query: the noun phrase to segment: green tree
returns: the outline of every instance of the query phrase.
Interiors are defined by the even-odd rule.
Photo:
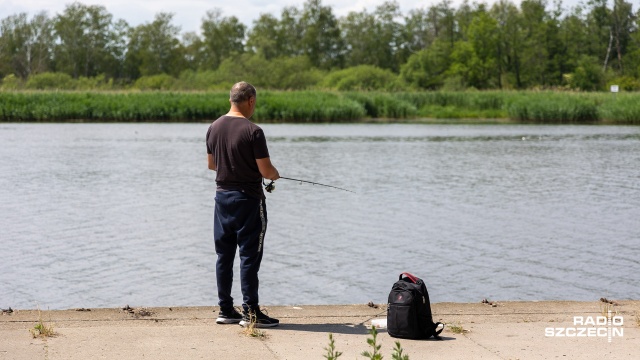
[[[184,58],[186,65],[186,70],[190,70],[194,71],[200,69],[205,68],[204,62],[205,56],[205,46],[202,40],[197,33],[193,32],[189,32],[182,34],[182,42]]]
[[[325,72],[315,68],[309,58],[305,56],[297,56],[295,57],[280,57],[271,60],[265,70],[266,74],[265,79],[267,79],[266,84],[268,88],[276,89],[293,90],[308,89],[317,85],[323,79]]]
[[[322,83],[323,87],[341,91],[352,91],[391,90],[396,90],[403,89],[405,84],[400,81],[397,75],[387,69],[383,69],[369,65],[361,65],[331,72],[325,77]]]
[[[572,9],[572,11],[563,18],[561,23],[559,36],[563,45],[566,56],[565,67],[565,73],[572,73],[577,66],[578,61],[582,55],[587,55],[589,52],[588,47],[584,44],[588,44],[586,24],[584,20],[585,16],[583,12],[585,10],[580,4]]]
[[[377,53],[377,49],[379,45],[375,40],[374,30],[375,20],[373,16],[365,11],[360,12],[350,12],[345,18],[341,19],[341,25],[347,46],[346,55],[346,66],[349,67],[365,64],[378,64]]]
[[[247,47],[249,50],[262,56],[266,59],[270,59],[284,55],[283,46],[283,40],[281,37],[280,22],[276,17],[270,14],[261,14],[258,19],[254,20],[252,29],[248,32]]]
[[[66,6],[63,13],[57,16],[55,20],[55,32],[58,38],[58,43],[55,50],[56,66],[57,71],[63,71],[75,78],[82,76],[88,77],[106,72],[110,58],[114,55],[109,52],[108,46],[113,38],[113,29],[112,16],[104,6],[89,6],[76,2]]]
[[[473,86],[480,88],[487,88],[494,87],[499,84],[501,73],[500,75],[498,60],[499,51],[498,40],[498,25],[496,20],[492,18],[485,12],[480,12],[474,19],[470,25],[468,37],[473,47],[476,60],[475,70],[477,82]]]
[[[625,0],[614,0],[614,6],[611,14],[612,18],[612,24],[611,31],[614,39],[619,71],[624,74],[623,58],[631,41],[631,35],[635,29],[634,28],[634,24],[635,16],[632,10],[632,4],[624,1]]]
[[[403,41],[402,48],[411,53],[416,53],[424,49],[428,46],[435,40],[436,36],[433,32],[431,24],[429,20],[427,11],[423,9],[414,9],[409,12],[408,16],[404,16]]]
[[[271,59],[285,56],[294,57],[304,55],[304,47],[302,39],[304,33],[301,22],[301,11],[294,7],[285,7],[281,13],[281,18],[279,19],[269,14],[261,14],[259,18],[255,20],[252,29],[248,32],[247,49],[252,52],[256,53],[267,59]]]
[[[467,86],[483,89],[495,87],[499,84],[500,74],[498,70],[497,51],[498,47],[497,28],[497,22],[485,12],[479,12],[473,19],[467,30],[467,41],[460,41],[456,42],[452,56],[453,62],[450,73],[461,77],[465,82]]]
[[[10,74],[14,74],[24,79],[32,74],[36,74],[48,71],[52,67],[51,58],[53,39],[53,21],[43,12],[36,14],[29,22],[26,13],[9,16],[0,22],[0,78]]]
[[[73,78],[69,75],[65,73],[57,73],[45,72],[40,74],[34,74],[30,77],[26,83],[26,88],[30,89],[45,90],[54,90],[58,89],[65,90],[69,90],[74,88],[74,82]]]
[[[545,72],[547,75],[545,85],[556,86],[562,83],[563,72],[567,71],[566,65],[567,59],[566,48],[562,45],[560,27],[562,12],[561,4],[560,0],[554,2],[555,7],[548,11],[544,21],[545,41],[545,45],[547,49],[548,57]]]
[[[235,16],[227,17],[223,17],[221,10],[216,9],[207,12],[201,26],[203,36],[204,52],[203,66],[207,69],[216,69],[224,59],[243,53],[244,48],[244,43],[246,28]]]
[[[286,57],[281,57],[268,60],[259,54],[255,54],[247,52],[237,57],[225,59],[215,73],[211,81],[218,84],[224,84],[225,88],[230,86],[240,78],[244,79],[258,87],[272,89],[306,89],[315,86],[323,77],[323,73],[319,70],[314,68],[310,60],[306,56]]]
[[[410,11],[408,15],[404,17],[404,26],[402,26],[402,43],[400,46],[400,66],[402,67],[406,60],[408,61],[411,56],[425,49],[438,40],[443,44],[448,46],[448,54],[452,51],[456,36],[456,28],[455,15],[450,0],[443,0],[439,4],[431,6],[427,9],[415,9]]]
[[[440,39],[449,44],[449,48],[451,51],[456,40],[460,38],[460,35],[456,29],[457,25],[454,10],[451,6],[451,1],[447,0],[443,0],[439,3],[429,8],[428,13],[428,17],[434,37]]]
[[[444,83],[445,77],[450,64],[450,56],[449,45],[447,41],[438,39],[425,49],[411,55],[406,63],[402,65],[400,73],[401,78],[407,83],[417,88],[435,90],[440,88]]]
[[[473,6],[469,4],[469,0],[463,0],[463,1],[455,12],[455,18],[456,24],[458,29],[459,37],[454,39],[450,39],[450,41],[467,40],[466,36],[468,33],[468,29],[473,19],[478,11],[484,11],[484,4],[473,3]]]
[[[279,19],[269,14],[261,14],[259,18],[254,21],[253,26],[249,31],[246,46],[249,51],[256,53],[267,59],[271,59],[285,56],[294,57],[305,54],[302,39],[304,33],[301,22],[301,11],[294,7],[284,7],[281,13],[281,18]]]
[[[610,11],[607,6],[607,0],[590,0],[586,3],[590,6],[586,19],[587,29],[587,42],[583,45],[589,49],[587,55],[598,59],[605,70],[608,66],[613,38],[613,34],[610,28]]]
[[[549,54],[546,42],[546,28],[545,21],[547,14],[545,9],[546,5],[546,0],[523,0],[521,3],[521,13],[522,41],[523,49],[521,59],[521,69],[520,73],[522,83],[526,86],[536,86],[548,84],[546,71],[548,64]]]
[[[128,45],[125,63],[127,75],[131,79],[136,79],[141,76],[146,76],[160,74],[162,73],[177,76],[186,66],[186,61],[184,57],[184,50],[178,38],[180,28],[172,24],[173,14],[169,13],[157,13],[153,22],[140,25],[134,28],[130,32],[130,40]]]
[[[401,24],[397,20],[400,16],[398,3],[394,1],[387,1],[376,8],[373,13],[368,13],[365,9],[361,12],[351,12],[342,20],[341,24],[347,44],[347,66],[372,65],[380,68],[398,71],[400,59],[398,55],[404,42]],[[404,38],[411,37],[405,34]]]
[[[258,87],[268,87],[269,82],[268,73],[269,62],[260,55],[248,53],[245,53],[235,58],[228,58],[223,61],[220,66],[215,72],[216,76],[214,80],[218,83],[228,84],[230,86],[239,80],[237,79],[244,79],[249,82]]]
[[[315,66],[324,69],[329,69],[335,67],[341,67],[344,62],[344,45],[337,19],[333,14],[331,7],[323,6],[321,0],[307,0],[304,4],[300,20],[300,27],[303,31],[301,41],[303,54],[308,56]]]
[[[399,82],[421,89],[458,88],[529,88],[565,85],[584,90],[602,89],[606,83],[618,82],[626,89],[635,89],[640,82],[640,55],[639,12],[630,0],[586,0],[568,10],[563,8],[561,0],[498,0],[491,3],[463,0],[454,9],[452,0],[443,0],[402,14],[397,0],[388,0],[376,7],[350,13],[338,21],[330,6],[325,6],[321,0],[306,0],[300,7],[284,7],[279,15],[261,14],[250,29],[235,17],[224,17],[220,10],[208,11],[202,19],[201,33],[180,33],[180,28],[172,24],[174,14],[158,13],[152,21],[132,28],[123,20],[115,21],[102,5],[88,6],[76,1],[67,5],[62,12],[50,18],[44,13],[11,15],[0,20],[0,78],[6,78],[4,88],[21,88],[33,75],[54,71],[71,75],[74,79],[70,86],[77,88],[112,87],[114,82],[133,82],[142,76],[147,77],[138,83],[146,88],[163,88],[188,89],[192,80],[200,90],[226,86],[245,73],[257,84],[271,88],[301,89],[312,87],[330,70],[359,67],[348,74],[351,88],[370,73],[383,80],[389,73],[400,74]],[[56,81],[53,75],[47,73],[29,86]],[[594,71],[594,63],[599,66],[600,72]]]
[[[572,88],[580,90],[589,91],[602,90],[604,86],[604,74],[599,65],[598,60],[594,57],[587,56],[585,55],[580,58],[576,69],[571,78],[570,84]]]
[[[623,58],[625,66],[625,72],[630,75],[634,77],[640,81],[640,9],[634,17],[635,23],[633,29],[629,35],[630,39],[626,52]]]
[[[500,75],[498,79],[500,88],[504,87],[513,88],[511,87],[521,88],[522,84],[520,76],[520,65],[522,49],[522,42],[521,44],[522,33],[520,25],[520,17],[518,9],[513,3],[507,0],[501,0],[493,5],[491,9],[491,15],[497,22],[498,29],[497,36],[497,70]]]
[[[124,68],[128,43],[128,35],[132,29],[125,20],[120,19],[112,24],[111,30],[107,35],[107,41],[105,49],[107,54],[102,65],[101,72],[109,78],[121,79],[125,77]]]
[[[301,19],[302,14],[300,10],[294,7],[285,7],[281,14],[279,29],[279,47],[282,53],[278,56],[299,56],[305,54],[303,40],[303,36],[305,33]]]

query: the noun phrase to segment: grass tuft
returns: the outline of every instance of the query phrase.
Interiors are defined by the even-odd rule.
[[[39,321],[33,328],[29,329],[30,333],[32,334],[33,338],[44,337],[52,337],[56,335],[52,323],[46,324],[43,320],[41,311],[38,306]]]
[[[256,315],[253,313],[249,313],[250,322],[249,323],[242,331],[243,334],[248,337],[257,338],[263,340],[267,338],[268,337],[267,333],[263,331],[258,329],[256,326]]]
[[[618,313],[618,311],[614,304],[608,303],[601,303],[600,305],[601,315],[605,317],[607,317],[611,312],[611,316],[616,316]]]
[[[462,324],[458,322],[453,324],[447,324],[449,325],[448,327],[451,332],[455,334],[463,334],[469,332],[469,330],[463,328]]]

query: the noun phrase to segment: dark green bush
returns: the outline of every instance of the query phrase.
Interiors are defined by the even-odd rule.
[[[341,91],[357,91],[385,90],[389,91],[396,90],[403,90],[408,87],[397,75],[390,71],[369,65],[361,65],[329,73],[321,84],[325,88]]]

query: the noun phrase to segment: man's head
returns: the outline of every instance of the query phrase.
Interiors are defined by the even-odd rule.
[[[246,82],[242,81],[237,83],[232,86],[230,93],[230,101],[232,109],[234,109],[242,113],[246,118],[250,118],[253,114],[255,109],[256,101],[256,91],[255,87],[250,84]]]

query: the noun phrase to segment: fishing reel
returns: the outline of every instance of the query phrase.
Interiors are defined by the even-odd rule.
[[[271,180],[269,184],[266,184],[263,178],[263,185],[265,186],[265,190],[269,193],[272,193],[275,189],[275,185],[273,180]]]

